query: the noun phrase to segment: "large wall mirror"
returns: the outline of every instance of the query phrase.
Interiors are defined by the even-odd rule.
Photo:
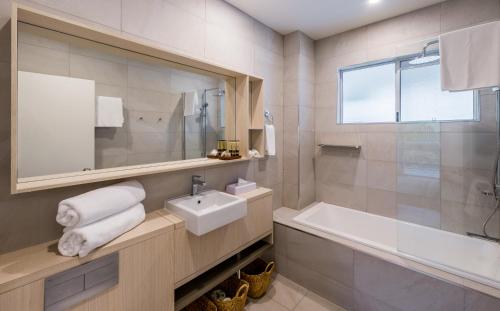
[[[235,139],[235,78],[206,71],[148,56],[20,22],[18,26],[17,149],[17,183],[61,175],[76,174],[134,166],[205,158],[208,152],[217,147],[218,139]]]

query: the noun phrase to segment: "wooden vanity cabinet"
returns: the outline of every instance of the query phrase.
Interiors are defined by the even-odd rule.
[[[46,278],[59,272],[64,271],[115,252],[119,254],[119,279],[118,284],[103,292],[74,306],[68,310],[103,311],[134,310],[163,311],[174,310],[174,279],[173,275],[174,259],[174,225],[156,212],[149,214],[145,222],[113,241],[82,259],[71,257],[63,257],[54,252],[54,242],[29,248],[0,256],[0,311],[44,311],[44,282]]]

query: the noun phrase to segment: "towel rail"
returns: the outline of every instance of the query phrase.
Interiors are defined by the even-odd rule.
[[[336,148],[353,149],[359,150],[361,149],[361,145],[345,145],[337,144],[318,144],[319,147],[324,148]]]

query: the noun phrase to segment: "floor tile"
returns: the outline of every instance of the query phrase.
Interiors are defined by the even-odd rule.
[[[288,311],[290,310],[286,308],[280,304],[276,302],[269,297],[267,295],[258,300],[250,300],[245,309],[247,311]]]
[[[266,298],[269,298],[291,310],[300,302],[307,292],[307,290],[301,286],[286,278],[278,274],[271,285],[266,294]]]
[[[309,291],[305,296],[293,310],[296,311],[312,311],[310,310],[319,311],[346,311],[346,310],[317,295]]]

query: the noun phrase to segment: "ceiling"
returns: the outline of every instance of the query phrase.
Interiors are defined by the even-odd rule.
[[[441,0],[320,0],[224,0],[283,35],[299,30],[303,32],[313,39],[319,39],[348,30],[405,13],[444,1]]]

